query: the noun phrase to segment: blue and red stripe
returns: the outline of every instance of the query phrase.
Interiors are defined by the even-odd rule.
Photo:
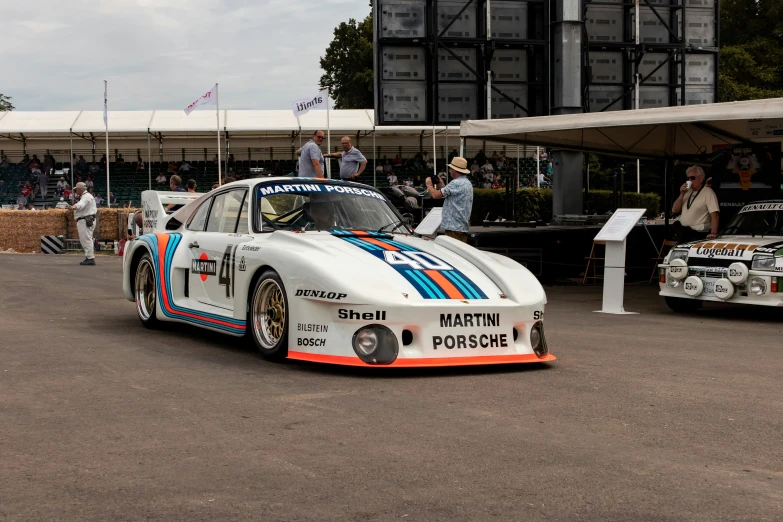
[[[207,313],[179,306],[174,302],[170,278],[173,257],[181,240],[181,234],[175,233],[170,234],[162,233],[155,233],[138,237],[149,246],[153,261],[156,266],[156,277],[158,292],[158,301],[161,311],[168,317],[185,321],[200,325],[218,329],[235,334],[244,334],[246,330],[246,321],[224,316]]]

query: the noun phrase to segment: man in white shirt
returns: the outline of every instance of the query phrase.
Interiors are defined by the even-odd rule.
[[[681,213],[680,217],[673,225],[673,230],[678,241],[685,242],[702,239],[712,239],[717,236],[719,223],[719,205],[717,197],[712,189],[706,185],[704,170],[699,166],[692,166],[686,170],[687,181],[680,187],[680,195],[674,203],[672,209],[672,213]]]
[[[157,177],[156,179],[156,183],[159,185],[165,185],[167,182],[166,176],[161,172]]]
[[[191,168],[190,164],[187,161],[183,161],[181,165],[179,167],[179,172],[184,173],[188,173]]]
[[[85,260],[80,263],[80,265],[89,266],[95,265],[93,234],[95,226],[95,220],[97,212],[97,207],[93,196],[88,192],[85,183],[79,182],[74,186],[74,191],[80,198],[77,204],[67,207],[74,211],[74,217],[77,223],[77,228],[81,245],[85,253]]]
[[[392,172],[387,178],[389,186],[394,186],[398,184],[398,180],[397,176],[393,173]]]

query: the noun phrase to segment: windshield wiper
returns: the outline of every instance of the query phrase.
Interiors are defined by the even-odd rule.
[[[404,225],[404,221],[400,220],[397,220],[381,227],[377,232],[379,233],[383,232],[389,227],[394,226],[394,228],[396,228],[402,225]]]

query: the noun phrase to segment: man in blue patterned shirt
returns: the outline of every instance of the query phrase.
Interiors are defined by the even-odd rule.
[[[446,235],[460,241],[467,242],[469,227],[469,221],[471,213],[473,200],[473,187],[466,175],[470,173],[467,167],[467,161],[461,157],[454,157],[448,165],[452,181],[445,186],[439,178],[438,189],[434,187],[430,177],[426,178],[426,191],[435,199],[445,198],[443,207],[441,227],[445,230]]]

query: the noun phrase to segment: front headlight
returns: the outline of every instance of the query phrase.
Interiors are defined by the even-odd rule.
[[[544,336],[543,323],[539,321],[532,326],[530,337],[531,346],[537,357],[542,358],[548,354],[548,347]]]
[[[763,278],[754,277],[749,280],[749,290],[751,294],[758,296],[765,294],[767,286]]]
[[[775,265],[775,261],[774,257],[765,255],[755,255],[752,260],[752,264],[751,268],[759,270],[774,270]]]
[[[390,364],[395,361],[398,355],[398,342],[396,337],[390,329],[382,325],[375,324],[361,328],[355,332],[352,340],[352,344],[355,352],[360,359],[366,363],[371,364]]]
[[[678,250],[674,249],[676,250],[672,250],[670,254],[669,261],[670,262],[676,259],[681,259],[687,261],[688,255],[689,250]]]

